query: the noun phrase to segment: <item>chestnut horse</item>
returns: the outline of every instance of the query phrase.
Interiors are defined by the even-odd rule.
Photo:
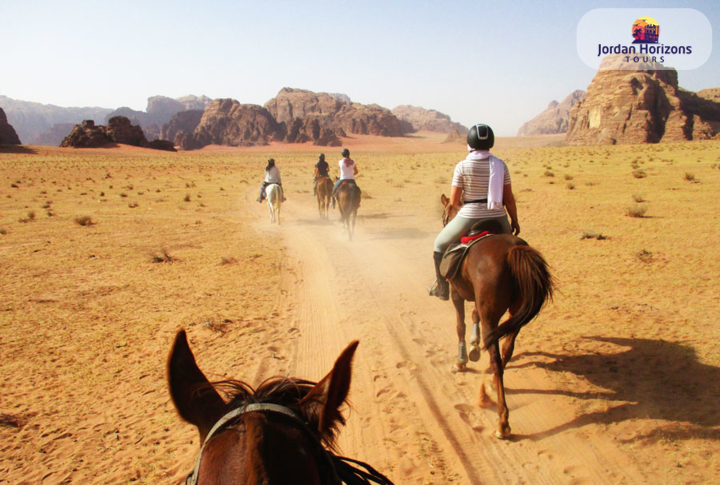
[[[353,239],[355,223],[357,215],[357,211],[360,205],[361,197],[361,190],[353,181],[342,184],[338,189],[336,195],[342,223],[343,223],[343,228],[347,231],[349,239]]]
[[[248,485],[253,484],[277,485],[282,484],[313,485],[366,484],[373,483],[393,485],[388,479],[368,465],[332,453],[338,426],[345,422],[339,408],[346,401],[351,379],[351,364],[358,342],[354,340],[339,356],[331,372],[318,383],[292,378],[275,378],[267,380],[254,390],[248,384],[238,381],[226,381],[210,384],[196,363],[184,330],[180,330],[176,336],[168,361],[168,379],[171,397],[181,417],[197,427],[202,445],[194,470],[187,477],[186,484]],[[217,391],[217,387],[228,391],[229,401],[225,402]]]
[[[327,219],[329,215],[328,213],[331,200],[331,196],[333,187],[333,183],[330,177],[319,177],[316,184],[316,191],[319,213],[321,217]]]
[[[499,423],[495,436],[502,439],[509,437],[511,430],[508,422],[509,412],[506,404],[503,380],[504,369],[512,357],[516,338],[521,328],[532,320],[552,296],[555,284],[543,256],[522,239],[511,234],[496,234],[480,240],[471,247],[460,268],[450,281],[451,299],[456,310],[459,353],[456,369],[462,371],[469,360],[478,361],[480,357],[480,328],[482,332],[483,348],[489,352],[490,366],[494,375],[493,383],[497,393],[497,403]],[[472,314],[473,327],[469,357],[466,348],[465,301],[475,302]],[[444,204],[443,222],[445,226],[456,214],[456,210],[449,202],[448,198],[443,194],[440,201]],[[483,377],[480,393],[480,405],[485,406],[489,404]],[[509,318],[500,325],[500,319],[509,310]],[[504,338],[501,351],[500,341]]]

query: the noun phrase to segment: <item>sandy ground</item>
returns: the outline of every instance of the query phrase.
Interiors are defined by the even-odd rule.
[[[451,172],[464,147],[442,143],[442,136],[422,134],[402,141],[359,136],[347,142],[362,172],[357,181],[365,191],[354,242],[347,241],[334,210],[329,221],[320,220],[310,189],[317,146],[277,146],[242,150],[217,147],[191,153],[161,154],[141,149],[73,150],[36,147],[0,153],[0,385],[0,483],[179,483],[191,468],[199,446],[195,429],[179,420],[170,402],[165,381],[165,360],[176,330],[186,327],[199,364],[211,379],[234,377],[256,384],[276,374],[320,380],[349,341],[359,339],[345,429],[339,434],[343,454],[374,464],[398,484],[563,483],[715,483],[720,475],[716,454],[720,434],[720,365],[718,317],[720,264],[714,244],[720,230],[716,198],[720,184],[720,142],[621,147],[557,147],[557,140],[499,140],[496,154],[508,161],[518,202],[523,236],[547,257],[560,284],[557,299],[519,335],[516,357],[505,372],[513,439],[501,442],[492,436],[497,420],[496,410],[475,405],[486,358],[465,373],[451,373],[457,342],[452,304],[428,297],[424,287],[432,281],[431,244],[440,227],[440,193],[448,192]],[[279,226],[270,225],[267,208],[254,201],[266,157],[277,159],[288,191]],[[647,210],[641,218],[626,215],[638,205]],[[81,215],[92,218],[89,226],[76,223]],[[339,149],[323,149],[331,162]]]

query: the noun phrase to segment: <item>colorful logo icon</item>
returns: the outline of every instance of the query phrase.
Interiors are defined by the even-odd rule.
[[[659,23],[653,17],[641,17],[635,21],[632,27],[632,35],[634,39],[633,44],[657,44],[659,39],[660,29]]]

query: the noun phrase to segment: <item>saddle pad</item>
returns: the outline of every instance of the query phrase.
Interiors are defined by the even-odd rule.
[[[461,242],[462,244],[466,244],[476,239],[478,239],[488,235],[495,234],[489,231],[485,231],[479,234],[465,237],[461,238]]]
[[[444,255],[440,265],[440,272],[442,276],[448,280],[453,279],[457,273],[470,248],[476,243],[495,234],[493,233],[486,232],[473,239],[468,243],[460,243],[449,246]]]

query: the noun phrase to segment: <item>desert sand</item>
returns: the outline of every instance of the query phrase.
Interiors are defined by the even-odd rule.
[[[720,259],[717,255],[720,142],[590,147],[558,147],[559,138],[500,139],[494,153],[509,164],[524,238],[545,255],[559,284],[556,298],[521,333],[505,378],[513,437],[505,442],[495,439],[496,409],[476,406],[485,356],[465,373],[450,372],[457,353],[453,305],[428,296],[425,287],[433,280],[432,243],[441,227],[439,195],[449,192],[452,169],[466,152],[463,144],[442,144],[444,136],[422,133],[399,140],[357,136],[346,141],[361,172],[357,180],[364,192],[353,242],[348,241],[333,210],[329,221],[320,220],[312,192],[312,174],[318,151],[324,151],[334,170],[340,149],[285,145],[243,149],[212,146],[197,152],[163,153],[127,147],[85,150],[27,147],[0,150],[0,484],[124,483],[177,484],[190,472],[199,447],[196,429],[178,419],[164,381],[166,358],[177,329],[186,328],[199,365],[211,379],[238,378],[254,384],[277,374],[320,380],[349,341],[359,338],[346,425],[340,434],[341,453],[370,463],[399,484],[716,483],[720,477],[716,454],[720,437],[720,331],[718,327]],[[276,158],[287,192],[279,226],[270,224],[266,206],[255,201],[267,157]]]

